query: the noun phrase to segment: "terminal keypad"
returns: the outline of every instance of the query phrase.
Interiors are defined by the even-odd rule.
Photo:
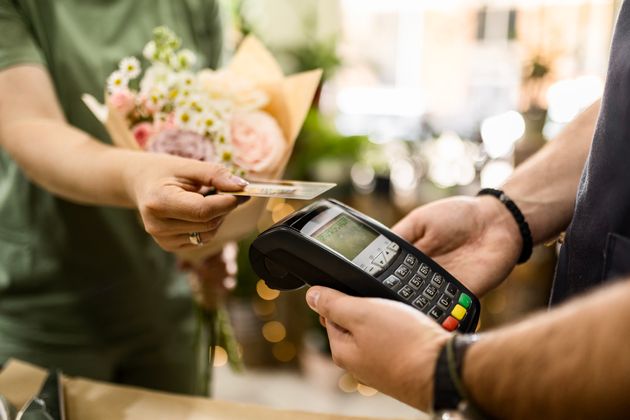
[[[472,298],[467,294],[461,291],[457,285],[447,280],[442,273],[433,271],[428,264],[420,260],[412,253],[404,253],[400,258],[402,262],[395,266],[394,273],[386,277],[383,284],[395,292],[406,301],[436,320],[448,331],[454,331],[465,317],[472,303]],[[382,253],[376,256],[371,264],[378,268],[368,267],[365,271],[376,276],[391,266],[394,260],[398,258],[401,250],[398,244],[391,242]]]

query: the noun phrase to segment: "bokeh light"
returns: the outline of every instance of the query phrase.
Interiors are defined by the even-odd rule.
[[[369,397],[375,395],[379,392],[377,390],[373,388],[360,383],[357,386],[357,390],[361,395]]]
[[[287,203],[279,203],[273,207],[272,214],[272,219],[274,223],[278,222],[295,211],[294,207]]]
[[[259,299],[255,299],[252,303],[253,310],[257,316],[262,317],[267,317],[273,315],[276,309],[276,304],[272,301],[263,300]]]
[[[272,349],[272,353],[276,359],[282,362],[289,362],[294,359],[297,353],[297,349],[293,343],[289,341],[282,341],[273,345]]]
[[[429,162],[428,176],[431,181],[443,188],[448,188],[457,185],[468,185],[474,181],[476,175],[475,162],[479,153],[478,146],[469,141],[462,140],[456,133],[450,132],[446,132],[435,140],[427,141],[423,148],[424,156]]]
[[[348,373],[344,373],[339,379],[338,383],[338,387],[344,392],[349,393],[356,392],[358,387],[358,383],[352,375]]]
[[[267,301],[276,299],[279,295],[281,293],[277,290],[272,289],[267,286],[264,280],[260,279],[256,284],[256,292],[260,298]]]
[[[371,166],[360,163],[355,163],[351,169],[351,178],[354,188],[359,192],[365,194],[369,194],[373,192],[376,185],[376,178],[374,169]]]
[[[271,321],[264,324],[262,328],[262,333],[264,338],[268,341],[273,343],[277,343],[283,340],[286,336],[286,329],[283,324],[277,321]]]
[[[600,77],[594,76],[583,76],[574,79],[562,80],[555,83],[550,86],[547,92],[548,110],[548,115],[551,121],[564,124],[569,122],[602,95],[604,83]]]
[[[503,160],[495,160],[487,163],[481,171],[480,176],[481,188],[496,188],[501,186],[512,173],[514,169],[512,164]]]
[[[214,351],[214,361],[213,365],[216,367],[220,367],[225,365],[228,361],[228,355],[226,351],[223,347],[219,346],[215,346]]]
[[[481,135],[485,149],[488,154],[491,158],[498,158],[507,156],[511,154],[515,143],[522,137],[525,132],[525,122],[521,114],[515,111],[509,111],[504,113],[487,118],[482,122],[481,129]]]

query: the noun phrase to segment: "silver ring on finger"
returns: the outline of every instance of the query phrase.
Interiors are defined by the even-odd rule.
[[[199,246],[203,245],[203,240],[202,242],[201,234],[198,232],[191,232],[193,233],[189,233],[188,238],[190,243],[194,245]]]

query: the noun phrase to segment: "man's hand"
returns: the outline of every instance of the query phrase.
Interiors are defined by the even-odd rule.
[[[333,359],[336,364],[352,373],[358,380],[410,405],[425,411],[429,409],[433,396],[433,377],[436,361],[440,350],[450,335],[436,323],[420,312],[402,303],[383,299],[351,297],[337,291],[322,287],[311,287],[307,294],[307,301],[310,307],[322,317],[328,332]]]
[[[237,265],[236,260],[238,249],[236,243],[227,243],[221,253],[210,257],[196,265],[187,262],[181,261],[179,265],[181,269],[190,270],[188,278],[189,282],[195,301],[202,307],[207,310],[215,310],[219,301],[231,290],[235,287],[236,283]]]
[[[521,251],[522,241],[518,227],[512,216],[500,201],[493,197],[455,197],[442,200],[417,208],[404,218],[393,228],[394,232],[414,245],[441,265],[455,277],[464,283],[476,296],[480,297],[503,281],[515,265]]]
[[[230,174],[228,170],[221,165],[202,162],[165,155],[147,154],[135,160],[133,165],[126,173],[128,189],[141,215],[146,230],[162,248],[168,251],[174,251],[193,246],[189,240],[189,233],[199,232],[203,243],[207,243],[213,238],[226,215],[242,201],[233,196],[225,195],[215,195],[204,197],[200,192],[203,187],[214,187],[223,191],[239,191],[247,184],[244,180]]]

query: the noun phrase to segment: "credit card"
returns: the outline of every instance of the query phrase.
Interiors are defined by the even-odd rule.
[[[315,198],[336,186],[336,183],[313,182],[283,180],[259,180],[250,182],[250,184],[245,187],[243,191],[237,192],[223,192],[219,191],[218,194],[244,196],[261,197],[280,198],[302,200],[310,200]]]

